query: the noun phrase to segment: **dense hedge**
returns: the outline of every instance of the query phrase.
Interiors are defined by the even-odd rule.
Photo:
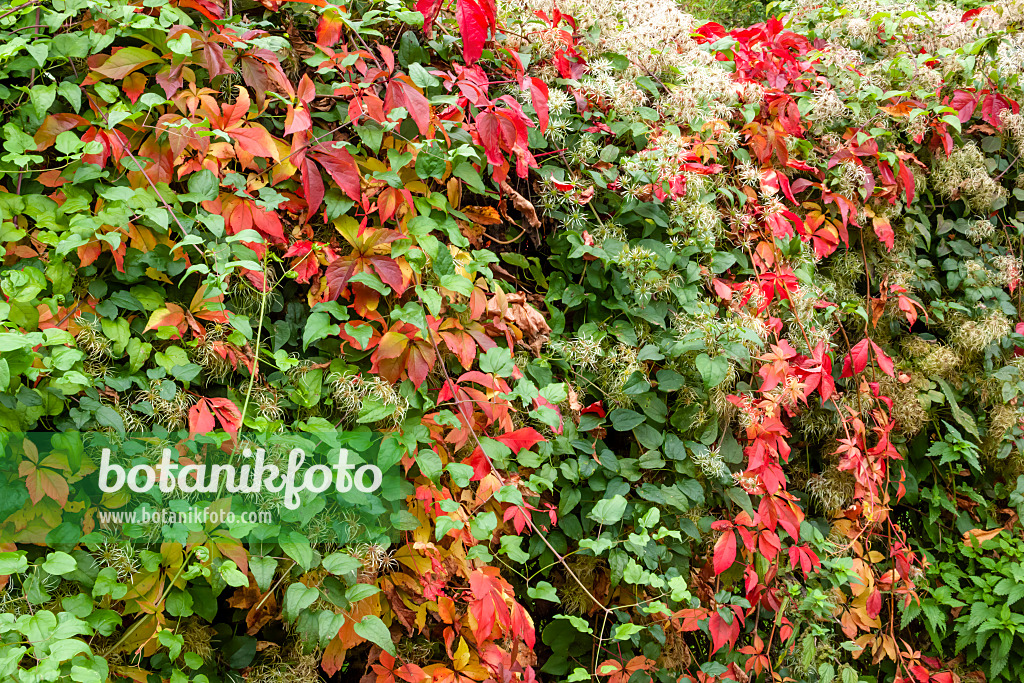
[[[467,681],[1017,681],[1024,677],[1024,514],[1022,260],[1024,8],[1012,0],[982,7],[882,1],[783,3],[768,22],[731,30],[685,15],[672,0],[508,0],[350,3],[208,0],[34,0],[0,10],[4,153],[0,160],[0,430],[8,469],[0,475],[0,678],[19,681],[183,680],[294,683],[310,680]],[[273,495],[218,499],[211,507],[275,511],[274,523],[102,527],[101,514],[154,503],[96,493],[93,476],[101,446],[121,447],[121,465],[149,462],[166,445],[180,462],[218,462],[260,445],[278,465],[295,443],[370,449],[395,470],[380,498],[306,493],[295,511]],[[23,433],[49,433],[55,451],[42,456]]]

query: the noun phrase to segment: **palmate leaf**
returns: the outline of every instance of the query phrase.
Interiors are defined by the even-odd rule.
[[[410,324],[400,322],[382,336],[371,358],[373,365],[373,371],[392,382],[396,382],[407,376],[417,388],[426,380],[427,375],[434,366],[436,356],[433,346],[429,340],[423,338],[418,328]]]
[[[370,272],[374,274],[397,294],[402,294],[408,287],[411,282],[411,269],[403,262],[391,257],[391,243],[402,238],[402,234],[396,231],[383,228],[371,228],[347,216],[335,222],[338,231],[351,246],[351,252],[347,254],[342,253],[327,266],[325,277],[328,285],[328,299],[337,299],[344,288],[348,286],[353,277],[359,273]]]
[[[68,483],[64,476],[55,467],[60,465],[60,461],[52,460],[57,456],[51,455],[38,464],[28,461],[23,461],[19,467],[19,474],[25,478],[25,484],[28,489],[32,503],[37,504],[45,497],[51,498],[62,505],[67,503],[70,491]]]

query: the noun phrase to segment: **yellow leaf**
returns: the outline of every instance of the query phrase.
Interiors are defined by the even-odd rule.
[[[468,664],[470,657],[469,647],[464,638],[460,637],[460,643],[452,657],[452,661],[456,670],[461,670]]]
[[[162,272],[152,267],[148,267],[145,272],[146,276],[151,279],[164,282],[168,284],[173,284],[169,277]]]

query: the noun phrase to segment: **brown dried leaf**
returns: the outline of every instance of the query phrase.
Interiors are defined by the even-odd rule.
[[[571,411],[578,414],[584,408],[577,394],[572,386],[567,384],[568,403]]]
[[[962,535],[962,541],[965,546],[970,546],[974,542],[980,544],[997,536],[1005,530],[1001,527],[989,530],[975,529],[969,530]]]
[[[264,626],[278,617],[278,611],[277,602],[275,597],[272,592],[262,604],[257,603],[246,615],[247,635],[255,635]]]
[[[539,229],[542,224],[533,205],[506,182],[500,183],[501,191],[511,195],[513,206],[522,213],[523,213],[530,225],[535,229]]]
[[[248,635],[253,635],[276,617],[278,612],[276,598],[272,593],[263,600],[264,594],[257,586],[254,579],[250,579],[250,584],[246,587],[238,588],[228,600],[228,605],[237,609],[248,609],[246,618],[247,630]]]
[[[512,323],[522,332],[523,338],[521,343],[529,349],[538,357],[544,345],[549,340],[551,329],[543,315],[535,308],[527,302],[526,294],[521,291],[508,295],[508,308],[505,314],[506,321]]]
[[[228,598],[227,602],[229,606],[237,609],[248,609],[258,602],[262,596],[262,593],[256,585],[255,579],[250,578],[250,582],[249,586],[237,588],[230,598]]]
[[[382,588],[395,614],[406,629],[409,636],[413,635],[416,629],[415,624],[416,613],[405,605],[394,585],[389,581],[382,581]]]
[[[462,235],[467,238],[473,247],[479,249],[482,247],[482,237],[485,232],[485,226],[474,223],[469,223],[459,220],[455,220],[458,226]]]

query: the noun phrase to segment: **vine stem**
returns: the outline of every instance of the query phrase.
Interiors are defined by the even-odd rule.
[[[0,19],[5,18],[10,15],[21,10],[29,8],[33,6],[42,4],[43,0],[32,0],[32,1],[18,6],[0,15]]]
[[[259,314],[259,318],[253,352],[254,356],[254,363],[253,368],[247,388],[245,397],[241,411],[240,428],[244,428],[244,423],[248,406],[250,402],[251,396],[257,378],[259,363],[259,352],[262,339],[263,324],[266,306],[266,302],[269,297],[272,290],[269,283],[269,279],[267,275],[266,267],[267,255],[270,249],[265,249],[263,259],[264,290],[261,294]]]

